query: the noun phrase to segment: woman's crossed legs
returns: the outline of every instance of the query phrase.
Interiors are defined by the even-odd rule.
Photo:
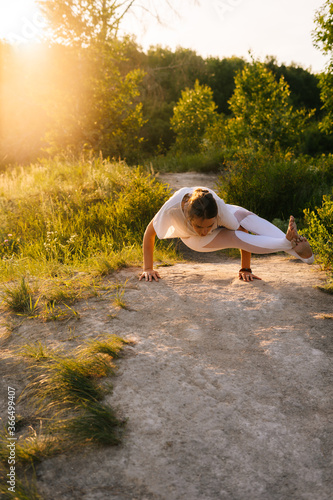
[[[315,260],[310,246],[306,238],[299,235],[295,221],[293,216],[290,217],[288,230],[285,234],[278,228],[266,220],[243,208],[231,205],[228,205],[229,209],[233,211],[235,216],[240,224],[247,232],[240,230],[233,231],[225,228],[222,228],[216,231],[216,236],[203,246],[201,251],[211,251],[229,248],[238,248],[252,253],[263,254],[284,251],[300,259],[304,262],[310,264]],[[184,242],[190,246],[190,239]]]

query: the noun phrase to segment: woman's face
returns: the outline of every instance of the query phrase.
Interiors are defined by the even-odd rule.
[[[195,232],[200,236],[205,236],[210,233],[213,228],[216,221],[216,218],[206,219],[197,217],[193,217],[190,221],[191,224]]]

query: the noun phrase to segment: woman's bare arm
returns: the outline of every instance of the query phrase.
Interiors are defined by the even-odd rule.
[[[239,279],[246,281],[254,281],[252,280],[257,279],[262,280],[258,276],[254,275],[251,270],[251,253],[247,251],[243,250],[240,250],[241,254],[241,269],[239,272]],[[249,231],[245,230],[241,225],[238,229],[245,232]]]
[[[153,269],[153,256],[155,241],[156,233],[153,226],[153,220],[148,225],[144,234],[143,243],[143,271],[139,278],[139,280],[145,279],[145,281],[153,281],[153,279],[157,281],[160,276],[158,272]]]

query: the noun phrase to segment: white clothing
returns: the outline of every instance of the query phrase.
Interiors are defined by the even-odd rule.
[[[172,197],[166,202],[155,216],[153,220],[153,225],[156,233],[159,239],[176,238],[174,237],[187,238],[197,234],[185,217],[182,208],[182,200],[186,194],[191,194],[199,187],[191,187],[193,188],[184,187],[174,193]],[[217,204],[218,210],[217,220],[212,230],[216,229],[221,226],[236,230],[239,226],[239,223],[232,213],[228,209],[224,201],[220,198],[210,189],[203,187],[200,189],[208,190],[213,196]]]
[[[175,192],[173,196],[165,203],[153,219],[153,225],[158,238],[162,239],[179,237],[190,249],[201,252],[209,252],[229,248],[237,248],[254,253],[263,254],[284,251],[296,257],[309,264],[314,261],[314,255],[307,259],[303,259],[292,249],[292,245],[281,230],[266,220],[241,207],[227,204],[211,190],[204,187],[200,188],[210,191],[217,203],[218,211],[216,222],[210,232],[205,236],[199,236],[194,230],[184,214],[182,207],[182,200],[186,194],[192,194],[198,187],[189,188],[185,187]],[[240,225],[253,235],[238,229]]]

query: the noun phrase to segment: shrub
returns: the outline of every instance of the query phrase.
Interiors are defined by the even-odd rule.
[[[276,218],[287,219],[291,214],[297,217],[302,217],[304,208],[314,208],[320,201],[323,195],[330,191],[333,182],[332,165],[332,156],[323,157],[319,159],[314,159],[301,156],[295,158],[292,153],[285,153],[278,150],[272,153],[262,149],[258,151],[249,149],[237,152],[233,160],[227,161],[227,173],[219,179],[218,188],[218,194],[228,203],[242,206],[269,220]]]
[[[163,185],[156,183],[154,178],[143,173],[140,169],[136,169],[133,176],[128,183],[119,194],[114,204],[113,211],[112,220],[110,220],[112,231],[117,241],[129,244],[136,242],[141,243],[144,231],[147,225],[170,195],[170,191],[166,190]]]
[[[305,209],[304,212],[305,218],[304,218],[306,226],[304,231],[316,255],[316,260],[326,269],[333,272],[333,196],[323,196],[322,205],[314,210]]]
[[[225,158],[225,152],[218,148],[210,147],[198,153],[188,153],[178,154],[173,150],[164,156],[157,156],[150,161],[150,163],[157,172],[189,172],[212,173],[219,173],[224,170]]]

